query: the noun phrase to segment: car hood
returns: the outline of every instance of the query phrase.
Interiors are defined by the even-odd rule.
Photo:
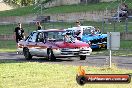
[[[82,41],[85,42],[89,42],[89,41],[98,39],[100,38],[96,35],[83,35],[82,37]]]
[[[107,37],[107,34],[100,34],[99,36],[100,38],[104,38]]]
[[[57,42],[55,43],[57,47],[58,46],[60,48],[76,48],[85,47],[89,47],[89,44],[88,44],[84,42],[78,41],[78,40],[72,43],[64,42]]]
[[[103,37],[107,37],[107,34],[102,34]]]

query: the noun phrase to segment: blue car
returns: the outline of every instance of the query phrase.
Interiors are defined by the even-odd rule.
[[[107,46],[107,34],[95,33],[95,28],[92,26],[81,26],[81,27],[83,30],[83,35],[81,41],[85,42],[91,45],[90,47],[93,49],[106,48]],[[73,28],[64,29],[69,32],[70,32],[74,35],[76,34],[74,34],[77,27],[71,27]]]
[[[83,29],[83,36],[86,35],[88,35],[93,37],[94,38],[94,42],[93,40],[92,43],[96,44],[100,47],[98,48],[107,48],[107,34],[102,34],[101,32],[97,32],[95,28],[92,26],[81,26]],[[89,37],[85,36],[87,37],[85,39]],[[95,37],[96,37],[96,38],[95,39]]]
[[[101,48],[107,48],[107,34],[98,34],[99,38],[101,41]]]

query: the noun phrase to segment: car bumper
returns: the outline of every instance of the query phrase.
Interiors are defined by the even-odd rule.
[[[20,54],[23,54],[23,48],[17,48],[17,52]]]
[[[99,45],[99,48],[106,48],[107,47],[107,43],[105,42],[97,44]]]
[[[58,57],[63,57],[64,55],[64,57],[77,56],[83,55],[87,56],[91,54],[92,50],[91,48],[86,48],[88,49],[71,49],[63,50],[59,51],[53,50],[54,55],[57,57],[60,56]]]
[[[98,44],[92,44],[90,47],[93,49],[99,49],[100,48]]]
[[[86,49],[71,49],[63,50],[57,49],[53,49],[53,53],[55,57],[74,57],[78,56],[83,55],[87,56],[91,54],[92,50],[90,47]],[[18,48],[17,50],[19,53],[20,55],[20,53],[23,54],[23,49],[22,48]],[[40,50],[39,53],[47,53],[46,52],[45,48],[44,50]],[[46,56],[48,54],[42,54],[44,55],[40,55],[42,56]],[[32,52],[31,54],[34,56],[34,55]],[[40,51],[41,51],[42,52],[40,52]],[[36,55],[35,54],[35,56],[36,56]]]

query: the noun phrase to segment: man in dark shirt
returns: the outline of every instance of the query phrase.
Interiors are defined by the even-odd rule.
[[[14,32],[14,36],[16,40],[17,45],[19,41],[23,39],[24,39],[24,31],[22,27],[21,28],[21,23],[18,23],[18,25],[15,29]]]

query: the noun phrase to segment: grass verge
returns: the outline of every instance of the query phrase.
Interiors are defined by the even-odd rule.
[[[0,52],[3,52],[1,53],[6,52],[16,52],[16,49],[0,49]]]
[[[106,2],[94,3],[82,4],[74,5],[70,5],[58,6],[45,9],[42,10],[44,14],[47,13],[53,14],[58,13],[65,13],[80,12],[93,11],[97,11],[106,10],[106,8],[109,9],[117,9],[118,7],[119,2],[115,1],[116,2]],[[39,13],[41,12],[41,8],[39,7],[35,9],[33,9],[37,6],[27,6],[29,7],[24,7],[11,10],[3,11],[0,12],[0,16],[2,17],[9,16],[22,16],[30,14]],[[127,0],[127,1],[125,0],[128,5],[129,8],[132,8],[131,1],[132,0]]]
[[[77,70],[78,66],[65,65],[51,64],[36,62],[28,62],[10,61],[0,61],[0,74],[1,84],[0,86],[3,88],[82,88],[82,87],[77,84],[75,79],[77,72]],[[131,73],[132,71],[132,70],[129,70],[119,69],[115,67],[111,68],[113,69],[108,69],[104,67],[105,68],[93,67],[85,66],[84,69],[85,69],[87,73],[92,74],[122,74]],[[132,83],[128,84],[109,84],[111,85],[105,84],[87,84],[83,86],[83,88],[127,88],[131,88],[132,84]]]

